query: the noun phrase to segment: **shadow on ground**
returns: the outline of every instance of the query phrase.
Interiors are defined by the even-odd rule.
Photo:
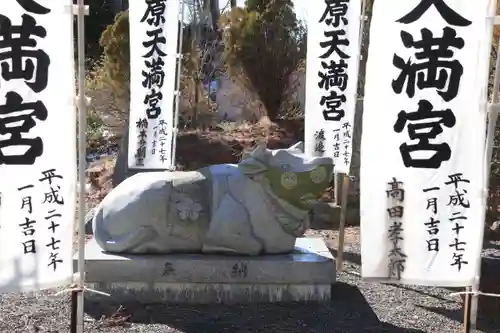
[[[491,327],[500,327],[500,318],[499,314],[500,307],[500,303],[497,298],[489,298],[481,296],[479,302],[479,308],[477,324],[477,328],[485,332],[500,332],[500,328],[495,329],[495,331],[491,331]],[[498,293],[498,289],[491,289],[491,286],[498,286],[498,278],[500,270],[500,260],[493,258],[483,257],[481,288],[482,292]],[[428,307],[417,305],[419,307],[428,311],[433,312],[459,322],[463,321],[463,310],[450,310],[445,308],[435,307]],[[431,297],[437,299],[443,303],[455,303],[446,298],[429,293],[423,290],[417,289],[409,285],[405,285],[388,283],[383,284],[390,285],[396,288],[402,289],[416,293],[426,297]],[[357,265],[361,265],[361,257],[358,253],[344,252],[343,255],[344,261],[352,263]],[[457,288],[445,287],[444,289],[454,292],[463,291],[465,288]],[[338,251],[335,249],[330,249],[332,254],[336,259],[338,256]],[[490,277],[493,279],[490,283],[486,282]],[[490,269],[486,272],[485,267]]]
[[[490,333],[499,332],[500,330],[500,317],[496,320],[487,317],[482,315],[480,310],[478,316],[476,328],[481,331]],[[457,310],[453,310],[437,307],[433,307],[416,305],[416,306],[426,310],[446,317],[459,322],[462,322],[464,318],[463,309]],[[493,331],[492,327],[496,327]]]
[[[379,321],[376,315],[357,288],[348,284],[338,283],[333,286],[332,295],[336,295],[330,302],[316,303],[262,304],[238,305],[179,305],[157,304],[140,304],[135,302],[117,303],[87,300],[85,308],[87,314],[97,319],[102,318],[104,326],[106,318],[110,318],[120,305],[124,307],[122,316],[130,316],[128,321],[133,323],[154,324],[163,324],[186,333],[214,333],[229,332],[248,333],[252,332],[273,333],[324,333],[379,332],[418,333],[423,331],[397,327]]]
[[[432,297],[438,299],[443,302],[453,302],[448,299],[431,294],[424,291],[413,288],[409,285],[405,285],[389,283],[386,282],[385,285],[389,285],[397,288],[406,290],[414,292],[427,297]],[[344,251],[343,256],[343,261],[348,262],[361,266],[361,255],[356,253],[348,252]],[[335,258],[338,258],[338,251],[334,249],[330,249],[330,251]]]

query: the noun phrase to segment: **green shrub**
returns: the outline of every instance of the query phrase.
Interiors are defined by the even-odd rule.
[[[292,107],[287,102],[290,98],[292,74],[298,70],[305,56],[305,31],[296,18],[291,0],[247,0],[245,9],[236,7],[221,18],[221,26],[224,30],[224,59],[229,76],[248,90],[256,93],[263,105],[268,117],[273,121],[284,115],[282,111],[286,109],[287,113]]]
[[[103,56],[101,60],[103,69],[102,84],[112,89],[117,105],[121,111],[128,113],[130,101],[130,55],[129,32],[129,18],[128,11],[124,11],[117,15],[113,24],[107,27],[101,36],[100,40],[100,44],[103,49]]]

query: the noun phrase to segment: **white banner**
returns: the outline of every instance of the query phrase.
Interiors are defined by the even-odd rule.
[[[319,4],[308,7],[308,32],[306,70],[305,141],[305,153],[315,156],[327,156],[334,158],[335,172],[349,174],[352,152],[352,143],[359,65],[361,0],[342,0],[338,1],[318,0]]]
[[[0,9],[0,247],[0,292],[28,291],[55,287],[71,282],[73,269],[72,254],[72,243],[75,218],[76,168],[76,115],[74,102],[75,92],[74,48],[72,34],[73,27],[72,0],[39,0],[35,1],[3,0]]]
[[[362,277],[411,284],[443,286],[463,286],[472,285],[482,245],[481,233],[485,207],[483,183],[484,168],[486,102],[492,23],[487,17],[491,0],[404,0],[376,0],[374,6],[371,26],[365,90],[361,158],[361,220],[362,246]]]
[[[143,0],[133,0],[129,4],[130,38],[130,84],[131,94],[129,132],[128,166],[132,169],[166,169],[171,167],[172,161],[172,154],[174,105],[179,24],[180,0],[153,1]]]

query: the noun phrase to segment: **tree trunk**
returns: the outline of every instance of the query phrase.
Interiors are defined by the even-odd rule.
[[[220,16],[220,12],[219,7],[218,0],[204,0],[209,2],[210,10],[211,15],[212,27],[214,31],[218,32],[218,24]]]
[[[356,109],[354,121],[354,125],[352,149],[351,174],[359,180],[360,172],[361,143],[362,127],[363,106],[364,100],[364,89],[366,69],[366,65],[368,58],[369,34],[370,25],[373,7],[373,1],[367,1],[365,15],[369,19],[363,23],[364,25],[363,35],[359,37],[362,39],[361,51],[361,59],[359,67],[358,86],[356,105]],[[354,184],[359,186],[359,181]]]

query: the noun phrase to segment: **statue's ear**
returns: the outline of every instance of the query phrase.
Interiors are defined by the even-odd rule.
[[[303,152],[304,150],[304,143],[301,141],[300,141],[295,144],[289,147],[289,149],[295,149],[299,150]]]
[[[264,145],[259,145],[257,148],[249,153],[245,154],[243,159],[238,165],[238,167],[243,174],[248,175],[255,175],[266,171],[267,167],[264,161],[266,160],[266,153],[267,151]]]
[[[251,158],[252,154],[252,151],[246,151],[242,152],[242,153],[240,161],[247,160],[245,159]]]
[[[266,151],[266,146],[263,144],[259,144],[255,149],[243,152],[242,154],[241,161],[254,157],[260,159],[264,159],[265,157],[264,158]]]
[[[239,170],[245,175],[256,175],[264,172],[267,170],[267,166],[262,162],[254,158],[250,157],[243,160],[238,164],[238,166]]]

